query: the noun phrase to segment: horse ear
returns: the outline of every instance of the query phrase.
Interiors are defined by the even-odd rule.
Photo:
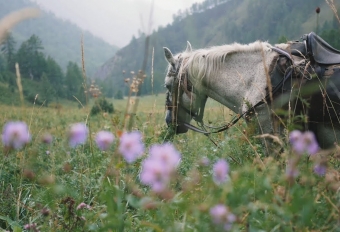
[[[187,52],[191,52],[192,51],[192,47],[189,41],[187,41],[187,46],[185,51]]]
[[[175,60],[174,60],[172,52],[167,47],[163,47],[165,55],[165,57],[170,64],[175,67]]]

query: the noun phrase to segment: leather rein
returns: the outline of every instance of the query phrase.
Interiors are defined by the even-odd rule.
[[[201,133],[207,136],[214,133],[218,133],[227,130],[238,122],[242,117],[252,114],[255,110],[255,108],[265,103],[271,101],[270,96],[272,96],[276,93],[281,89],[282,89],[285,83],[293,74],[294,69],[293,65],[294,63],[292,58],[290,54],[284,50],[276,47],[271,48],[281,56],[286,57],[290,61],[291,65],[285,70],[284,75],[281,81],[272,89],[272,94],[268,93],[263,99],[243,113],[236,116],[228,123],[222,126],[218,127],[213,127],[204,125],[203,120],[203,110],[201,106],[198,113],[193,112],[187,109],[179,104],[179,97],[181,92],[185,92],[190,99],[193,91],[191,85],[188,89],[188,80],[187,73],[180,73],[180,69],[182,64],[182,59],[180,59],[176,71],[172,76],[174,77],[174,82],[172,87],[171,96],[172,100],[171,105],[167,104],[168,109],[172,110],[172,125],[183,125],[187,128],[196,132]],[[189,123],[177,121],[177,107],[180,107],[190,115],[202,129],[199,128]],[[207,131],[205,127],[207,127],[214,130]],[[167,95],[167,103],[169,97]]]

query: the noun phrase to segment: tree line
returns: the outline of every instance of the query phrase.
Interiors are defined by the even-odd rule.
[[[16,48],[17,42],[11,33],[9,33],[5,40],[1,43],[0,66],[0,82],[9,87],[10,91],[14,93],[17,89],[16,78],[17,78],[15,64],[18,63],[19,67],[22,84],[24,86],[23,93],[26,99],[31,102],[36,101],[47,106],[52,101],[58,102],[62,99],[66,99],[76,101],[75,97],[85,105],[85,97],[83,83],[84,80],[81,69],[75,62],[68,62],[66,73],[62,70],[61,66],[57,63],[53,57],[44,55],[44,47],[40,38],[34,34],[27,40],[21,43],[17,50]],[[38,99],[35,98],[38,93]]]

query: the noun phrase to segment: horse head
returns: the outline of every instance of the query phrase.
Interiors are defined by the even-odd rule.
[[[167,73],[165,79],[165,87],[167,88],[166,99],[166,116],[165,120],[168,126],[172,125],[176,127],[176,134],[185,133],[188,131],[186,124],[189,124],[192,119],[195,119],[197,121],[202,121],[203,115],[203,109],[206,101],[206,97],[202,98],[195,90],[189,79],[188,72],[185,70],[184,65],[192,50],[191,44],[187,41],[187,47],[185,51],[176,55],[173,55],[169,48],[164,47],[165,57],[168,63],[168,68]]]

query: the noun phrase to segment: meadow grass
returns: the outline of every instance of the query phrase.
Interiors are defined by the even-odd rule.
[[[116,112],[112,114],[100,114],[89,117],[89,108],[78,108],[76,104],[66,104],[58,108],[48,108],[35,105],[27,107],[1,106],[2,115],[0,122],[2,128],[9,121],[23,121],[27,123],[32,137],[31,141],[24,149],[7,151],[3,146],[0,167],[0,228],[4,231],[146,231],[224,231],[223,223],[216,223],[211,215],[212,206],[223,204],[236,217],[232,224],[231,231],[338,231],[339,221],[340,197],[339,193],[340,181],[339,164],[336,151],[323,151],[317,157],[299,156],[292,151],[285,138],[281,138],[284,144],[284,150],[280,155],[264,156],[262,144],[255,140],[242,121],[225,133],[216,134],[211,137],[220,147],[215,146],[207,137],[190,131],[186,134],[175,136],[171,142],[181,154],[181,161],[166,190],[161,192],[154,192],[140,181],[142,161],[148,156],[150,146],[164,143],[166,130],[164,119],[164,95],[141,97],[132,129],[141,131],[146,149],[143,157],[128,165],[118,150],[119,142],[117,138],[109,151],[100,151],[94,141],[97,132],[103,130],[110,131],[118,138],[122,130],[126,100],[110,100],[114,105]],[[68,132],[70,124],[85,121],[90,129],[89,138],[85,144],[74,148],[69,147]],[[231,119],[230,111],[213,101],[208,101],[205,120],[214,123],[222,123]],[[221,158],[229,163],[228,180],[221,184],[214,182],[214,164]],[[322,176],[316,175],[313,171],[314,160],[327,155],[328,166],[326,174]],[[296,165],[298,175],[291,176],[286,173],[287,160],[293,157],[301,157]],[[46,133],[53,134],[53,142],[49,144],[41,143],[41,137]],[[77,207],[84,202],[87,208]]]
[[[321,151],[313,155],[302,154],[285,137],[277,138],[283,147],[273,154],[265,155],[263,146],[254,136],[254,130],[241,121],[225,132],[211,135],[210,139],[218,145],[217,147],[205,136],[191,132],[171,138],[166,135],[169,131],[164,122],[164,95],[142,97],[138,102],[136,99],[110,100],[115,106],[115,114],[102,113],[91,117],[89,113],[94,100],[89,98],[87,106],[78,108],[78,103],[66,101],[50,104],[49,108],[34,104],[27,106],[5,86],[0,86],[7,102],[13,102],[13,106],[1,105],[0,125],[3,129],[0,161],[0,231],[177,231],[339,231],[340,197],[339,147],[328,151]],[[165,155],[180,153],[181,157],[175,172],[170,173],[164,188],[160,191],[143,182],[142,174],[147,160],[151,158],[156,146],[164,148]],[[123,141],[127,106],[138,103],[138,110],[129,112],[133,117],[131,131],[141,131],[145,148],[143,156],[130,163],[126,162],[126,157],[119,149]],[[21,121],[27,123],[32,140],[21,149],[12,149],[4,144],[6,136],[4,126],[13,121]],[[231,112],[214,101],[208,100],[204,121],[210,124],[221,125],[232,118]],[[70,145],[70,125],[81,122],[86,123],[89,133],[86,143],[73,148]],[[96,139],[97,131],[110,131],[116,138],[110,149],[103,151],[98,148]],[[51,134],[53,138],[51,143],[42,142],[46,133]],[[86,80],[84,55],[82,50],[82,64],[85,84]],[[176,151],[165,150],[164,142]],[[10,28],[1,21],[0,28]],[[162,170],[155,166],[158,173],[153,174],[162,174]],[[298,137],[307,137],[304,133]],[[0,38],[4,33],[0,30]],[[12,139],[16,139],[17,133]]]

